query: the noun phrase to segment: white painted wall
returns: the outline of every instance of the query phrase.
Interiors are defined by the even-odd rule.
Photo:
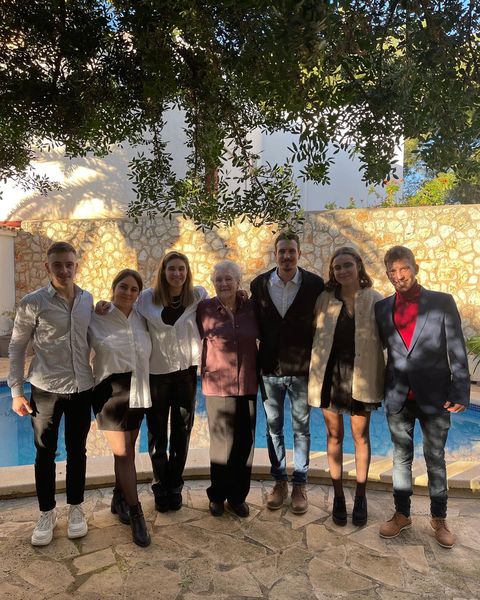
[[[338,208],[346,208],[353,199],[356,208],[360,208],[380,204],[380,197],[385,197],[385,191],[381,185],[374,186],[373,190],[362,181],[361,163],[358,158],[350,159],[347,152],[341,150],[334,156],[332,147],[330,154],[335,161],[330,168],[330,185],[320,185],[310,181],[304,181],[300,176],[301,164],[296,167],[297,184],[301,192],[301,206],[306,211],[317,211],[325,209],[325,205],[334,204]],[[285,160],[286,150],[296,139],[289,133],[277,132],[271,135],[262,135],[259,141],[259,147],[264,161],[279,164]],[[401,181],[403,177],[403,146],[398,148],[395,157],[397,163],[396,174]],[[401,197],[401,188],[397,194]]]
[[[0,261],[1,269],[0,292],[0,336],[9,333],[13,324],[10,317],[15,305],[15,283],[14,260],[14,239],[17,232],[7,229],[0,228]]]
[[[46,198],[34,192],[27,192],[11,183],[1,186],[3,198],[0,202],[0,220],[45,219],[91,219],[123,216],[126,208],[134,196],[128,175],[128,164],[135,152],[126,144],[104,159],[92,157],[70,160],[63,157],[63,148],[57,148],[49,154],[42,155],[31,164],[39,174],[45,174],[61,184],[61,189],[50,193]],[[346,153],[339,152],[331,169],[331,185],[323,186],[297,179],[301,194],[301,206],[308,211],[323,210],[326,204],[333,203],[338,207],[346,207],[352,198],[356,207],[368,206],[379,203],[378,197],[361,181],[360,164],[359,160],[350,160]],[[173,168],[180,177],[185,173],[186,139],[182,112],[173,109],[168,116],[163,136],[168,143],[167,147],[173,158]],[[288,153],[287,148],[296,140],[291,134],[279,132],[268,136],[256,130],[252,135],[254,149],[260,153],[264,162],[283,163]],[[399,148],[397,175],[403,176],[403,148]],[[380,185],[376,189],[380,197],[385,195]]]

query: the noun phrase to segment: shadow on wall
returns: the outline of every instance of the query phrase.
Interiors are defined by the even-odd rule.
[[[480,261],[479,242],[480,230],[474,228],[480,217],[480,207],[471,206],[461,209],[451,206],[396,209],[370,209],[346,211],[327,211],[308,214],[303,235],[303,265],[326,277],[330,257],[335,249],[344,245],[352,245],[359,250],[368,272],[374,281],[374,288],[386,296],[393,294],[393,289],[386,276],[383,260],[386,251],[394,245],[405,245],[413,251],[420,268],[418,279],[421,284],[430,289],[452,294],[460,310],[465,337],[477,334],[480,330],[480,315],[478,311],[480,300],[478,265]]]
[[[122,268],[132,268],[138,270],[143,277],[145,287],[151,286],[161,259],[166,252],[175,249],[187,254],[190,260],[195,284],[204,285],[212,294],[213,290],[210,280],[211,266],[233,252],[218,232],[209,232],[205,235],[197,231],[194,224],[181,218],[166,220],[141,219],[138,224],[126,218],[121,219],[24,221],[15,244],[16,301],[29,292],[49,283],[44,265],[47,249],[53,241],[69,241],[77,249],[80,266],[77,277],[78,285],[92,293],[95,300],[110,298],[112,280]]]
[[[15,203],[15,196],[18,196],[18,201],[9,214],[8,219],[34,220],[68,219],[81,219],[123,217],[128,204],[134,197],[127,175],[128,171],[128,164],[131,159],[132,151],[128,152],[123,148],[118,148],[114,153],[103,158],[92,157],[78,158],[71,160],[64,157],[62,149],[54,149],[50,154],[40,155],[36,162],[37,172],[47,174],[52,180],[60,182],[61,189],[52,191],[45,197],[35,192],[26,193],[16,189],[9,193]]]
[[[202,285],[213,295],[210,274],[215,263],[225,258],[236,260],[243,272],[242,285],[246,290],[254,277],[275,265],[273,250],[275,236],[272,228],[253,228],[247,223],[237,222],[233,227],[204,232],[198,231],[193,223],[183,219],[140,219],[138,224],[126,218],[121,219],[25,221],[16,241],[16,276],[17,298],[45,283],[44,257],[49,244],[54,240],[66,239],[77,247],[81,263],[78,284],[93,292],[95,299],[109,298],[111,280],[119,270],[126,267],[137,268],[144,278],[145,286],[151,286],[160,261],[166,251],[176,249],[185,253],[190,259],[194,283]],[[419,281],[428,288],[452,293],[460,307],[466,337],[480,332],[478,277],[475,272],[480,257],[471,234],[476,217],[471,211],[479,211],[478,207],[468,207],[470,212],[453,207],[428,207],[428,209],[376,209],[327,211],[307,214],[301,241],[302,255],[299,265],[326,278],[330,257],[335,249],[344,245],[353,245],[359,250],[376,289],[385,295],[390,295],[393,290],[385,275],[383,257],[386,250],[394,244],[405,244],[413,250],[420,264]]]
[[[76,248],[79,261],[79,270],[77,276],[77,282],[79,286],[91,292],[97,299],[110,297],[110,284],[117,272],[124,267],[138,268],[136,253],[122,231],[114,220],[98,222],[91,220],[66,220],[64,221],[28,221],[23,223],[15,242],[15,278],[17,302],[27,293],[47,284],[49,279],[44,265],[48,248],[55,241],[67,241]]]

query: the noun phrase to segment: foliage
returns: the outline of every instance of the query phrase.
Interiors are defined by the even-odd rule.
[[[424,182],[420,189],[413,195],[405,198],[405,204],[408,206],[445,205],[450,190],[455,186],[455,175],[452,173],[439,173],[438,175]]]
[[[404,168],[405,182],[404,191],[405,203],[410,206],[415,206],[429,204],[443,204],[460,203],[464,204],[480,202],[480,173],[471,173],[466,180],[461,171],[453,172],[454,171],[436,173],[427,168],[419,156],[418,149],[418,140],[414,139],[405,140],[404,153]],[[473,152],[472,160],[480,164],[480,152]]]
[[[324,206],[325,210],[335,210],[339,207],[337,207],[337,203],[334,201],[330,201],[332,202],[326,202]]]
[[[380,193],[371,186],[369,191],[376,196],[379,201],[378,206],[386,208],[391,207],[399,206],[404,204],[403,200],[399,200],[397,194],[401,189],[402,181],[399,179],[384,180],[383,190],[384,194]]]
[[[480,335],[476,335],[466,340],[467,350],[476,357],[476,369],[480,364]]]
[[[360,157],[365,182],[382,182],[392,170],[395,145],[403,138],[418,138],[418,154],[427,167],[436,171],[451,169],[466,178],[480,171],[479,163],[474,159],[480,132],[479,39],[480,5],[474,0],[367,0],[363,1],[291,0],[12,0],[0,4],[0,177],[26,181],[47,192],[51,182],[35,179],[29,167],[35,149],[62,144],[68,156],[105,155],[124,141],[139,149],[131,164],[131,181],[138,198],[130,208],[131,214],[181,214],[204,226],[230,222],[241,214],[255,223],[288,222],[298,207],[298,192],[292,178],[292,161],[301,161],[303,177],[326,184],[332,158],[326,151],[333,146],[334,152],[343,149]],[[162,132],[166,110],[173,106],[184,111],[188,153],[186,177],[175,175]],[[266,165],[253,147],[248,133],[258,129],[268,132],[284,130],[298,136],[286,165]]]

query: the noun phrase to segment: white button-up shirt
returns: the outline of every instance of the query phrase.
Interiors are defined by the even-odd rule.
[[[149,408],[151,404],[149,381],[149,362],[151,351],[151,339],[145,321],[134,308],[127,317],[118,308],[111,304],[109,311],[106,315],[101,316],[94,313],[89,326],[89,338],[93,352],[92,360],[95,383],[97,385],[109,376],[118,373],[132,373],[129,401],[130,408]]]
[[[298,268],[293,278],[286,283],[279,277],[277,268],[271,274],[269,280],[268,290],[273,303],[281,316],[283,318],[295,299],[302,281],[302,276],[300,271]]]
[[[90,293],[76,286],[74,302],[71,310],[67,300],[59,295],[51,283],[27,295],[20,301],[16,314],[12,336],[9,348],[10,369],[8,383],[14,397],[23,395],[25,360],[27,345],[31,341],[35,355],[32,360],[26,380],[44,391],[62,394],[78,393],[89,389],[94,385],[89,359],[90,352],[87,340],[87,332],[93,309],[93,299]]]
[[[165,324],[162,318],[163,305],[157,305],[153,303],[154,294],[151,288],[142,291],[135,305],[138,311],[147,321],[152,341],[152,352],[150,360],[150,374],[165,374],[187,369],[192,366],[200,364],[202,348],[202,343],[196,322],[196,309],[199,302],[209,296],[202,286],[195,286],[194,290],[195,300],[190,306],[186,307],[184,312],[173,325]]]

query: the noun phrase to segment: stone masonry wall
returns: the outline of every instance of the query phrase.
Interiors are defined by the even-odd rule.
[[[136,224],[129,219],[24,221],[15,242],[16,301],[26,293],[46,283],[44,264],[46,250],[52,241],[69,240],[78,250],[81,263],[78,278],[79,285],[91,291],[96,299],[109,299],[111,281],[119,270],[126,267],[138,269],[145,279],[146,286],[150,285],[161,257],[167,250],[178,249],[189,256],[195,283],[204,286],[213,293],[210,277],[212,267],[217,261],[227,258],[237,261],[242,266],[244,287],[257,274],[274,266],[273,251],[273,229],[268,227],[254,228],[246,222],[204,233],[197,230],[192,222],[182,219],[152,221],[146,218]],[[436,207],[343,210],[308,213],[301,238],[302,256],[300,265],[326,277],[330,254],[340,245],[355,245],[359,250],[378,290],[386,295],[392,292],[383,264],[383,254],[391,245],[404,244],[411,248],[417,257],[420,266],[419,281],[427,287],[451,293],[458,304],[466,337],[480,332],[480,204]]]

